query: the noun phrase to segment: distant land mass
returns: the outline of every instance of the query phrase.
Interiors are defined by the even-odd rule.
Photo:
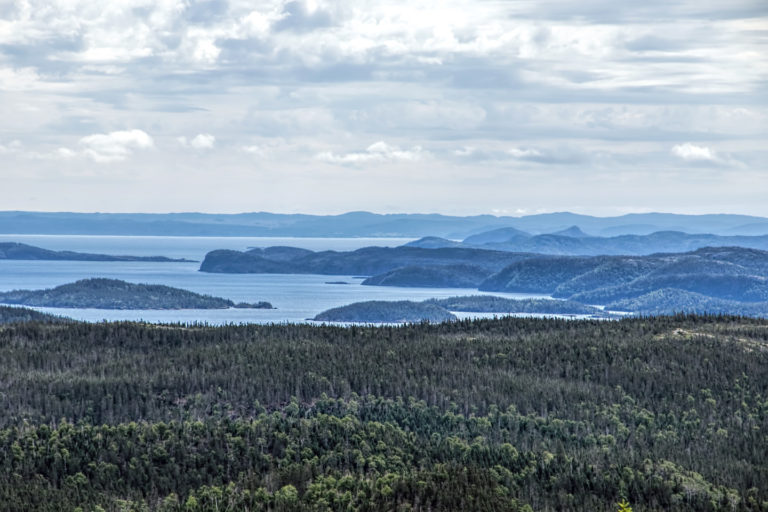
[[[0,260],[44,260],[67,261],[103,261],[112,262],[123,261],[166,262],[191,262],[194,260],[180,259],[174,259],[161,256],[135,256],[113,255],[84,253],[69,251],[53,251],[21,243],[9,242],[0,242]]]
[[[421,302],[403,301],[365,301],[330,309],[321,313],[314,317],[314,321],[352,322],[361,323],[413,323],[424,322],[437,323],[457,319],[454,315],[438,305]]]
[[[370,247],[348,252],[326,251],[322,252],[300,251],[291,259],[272,259],[264,255],[272,253],[269,249],[243,252],[224,250],[213,251],[207,254],[199,270],[206,272],[237,273],[271,273],[345,275],[368,274],[365,285],[431,287],[462,287],[501,292],[546,294],[590,304],[604,304],[638,296],[664,288],[680,289],[726,300],[753,302],[768,300],[768,251],[736,247],[711,247],[683,253],[664,253],[642,256],[559,256],[452,247],[436,249],[403,246],[394,248]],[[280,255],[289,253],[281,248]]]
[[[199,294],[189,291],[162,285],[136,284],[114,279],[94,278],[81,280],[50,289],[40,290],[16,290],[8,292],[0,292],[0,303],[40,307],[112,309],[128,310],[133,309],[215,309],[240,308],[273,309],[269,302],[247,303],[235,303],[231,300]]]
[[[690,234],[677,231],[661,231],[645,235],[624,235],[609,237],[600,237],[588,235],[576,225],[556,233],[534,235],[512,228],[497,229],[467,237],[463,242],[459,242],[432,236],[419,239],[405,244],[410,247],[432,248],[457,247],[557,255],[646,255],[664,252],[686,252],[705,247],[714,247],[735,246],[768,250],[768,235],[756,236],[724,236],[708,234]]]
[[[54,234],[196,236],[293,237],[396,237],[415,238],[431,236],[463,240],[470,236],[500,228],[514,228],[534,235],[559,232],[575,226],[592,236],[612,236],[628,234],[644,235],[660,231],[679,231],[693,234],[706,233],[721,235],[768,235],[768,218],[728,214],[686,215],[662,213],[642,213],[611,217],[597,217],[566,212],[540,214],[518,217],[485,215],[467,216],[452,216],[436,214],[378,214],[367,212],[350,212],[338,215],[279,214],[264,212],[231,214],[181,213],[147,214],[129,213],[88,213],[5,211],[0,213],[0,234]]]
[[[433,249],[403,246],[394,248],[371,247],[348,252],[296,252],[291,259],[284,256],[291,251],[266,249],[255,252],[211,251],[200,266],[201,271],[235,273],[305,273],[346,275],[369,274],[364,285],[444,288],[463,287],[492,292],[541,294],[589,305],[619,304],[622,309],[634,312],[669,311],[721,312],[754,316],[762,310],[754,304],[768,302],[768,252],[744,247],[709,247],[682,253],[663,253],[639,256],[559,256],[452,247]],[[645,300],[634,304],[620,302],[645,296]],[[283,255],[279,260],[264,256],[272,253]],[[712,300],[700,301],[699,296]]]
[[[721,299],[745,302],[756,302],[768,300],[768,252],[742,248],[704,248],[693,252],[676,254],[662,254],[646,256],[550,257],[533,258],[514,263],[490,277],[479,286],[481,290],[490,291],[541,293],[591,304],[603,304],[629,298],[635,298],[653,291],[669,288],[679,289]]]
[[[450,248],[430,249],[402,246],[393,248],[383,247],[368,247],[352,251],[327,251],[315,252],[302,249],[292,252],[284,248],[253,249],[245,252],[230,250],[217,250],[207,253],[201,265],[199,271],[217,273],[273,273],[296,274],[348,275],[373,275],[382,274],[402,267],[451,265],[466,266],[467,274],[481,269],[489,275],[516,261],[537,256],[532,254],[521,254],[494,250],[467,248]]]

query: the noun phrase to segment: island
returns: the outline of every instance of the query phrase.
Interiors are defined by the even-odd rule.
[[[407,301],[372,301],[358,302],[324,311],[315,317],[314,321],[324,321],[366,323],[410,323],[427,321],[431,323],[457,319],[453,312],[516,314],[566,316],[587,316],[593,318],[612,318],[616,316],[599,308],[572,301],[549,299],[515,299],[486,295],[474,295],[472,296],[459,296],[441,299],[429,299],[421,302]]]
[[[401,301],[365,301],[330,309],[321,313],[314,317],[313,321],[332,322],[380,323],[418,323],[422,322],[437,323],[447,321],[456,320],[456,316],[439,306],[423,302]]]
[[[118,262],[132,261],[147,262],[194,262],[194,260],[169,258],[162,256],[141,256],[113,255],[84,253],[69,251],[55,251],[20,243],[12,242],[2,242],[0,245],[0,260],[43,260],[66,261],[95,261]]]
[[[149,284],[136,284],[114,279],[92,278],[77,281],[50,289],[38,290],[16,290],[8,292],[0,292],[0,303],[40,307],[111,309],[125,310],[138,309],[216,309],[237,308],[274,309],[270,302],[244,303],[236,303],[230,300],[196,293],[190,291],[163,285]]]

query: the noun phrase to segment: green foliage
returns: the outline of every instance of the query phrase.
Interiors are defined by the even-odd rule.
[[[400,327],[225,326],[220,328],[157,326],[126,323],[44,325],[33,323],[5,325],[0,331],[0,504],[8,511],[98,510],[175,511],[272,510],[545,510],[615,511],[618,500],[628,499],[636,510],[768,511],[768,323],[731,317],[664,317],[615,322],[514,319]]]

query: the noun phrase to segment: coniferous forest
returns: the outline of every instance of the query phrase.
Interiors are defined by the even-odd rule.
[[[604,321],[511,318],[391,327],[345,327],[294,325],[206,327],[110,323],[14,323],[0,326],[0,509],[11,511],[225,511],[244,510],[425,511],[458,510],[498,511],[617,510],[617,502],[626,499],[634,510],[768,511],[768,321],[733,317],[678,316]]]

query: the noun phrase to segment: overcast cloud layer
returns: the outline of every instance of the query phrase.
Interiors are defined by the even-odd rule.
[[[768,4],[765,0],[617,2],[613,0],[551,1],[332,1],[0,0],[0,209],[103,211],[258,211],[334,213],[350,210],[516,214],[566,210],[603,215],[640,211],[768,213]]]

